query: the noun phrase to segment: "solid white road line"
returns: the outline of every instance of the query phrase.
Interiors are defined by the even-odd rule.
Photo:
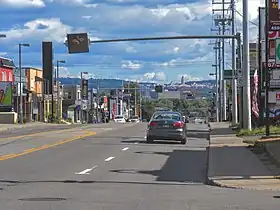
[[[74,174],[82,175],[89,174],[91,174],[89,172],[93,170],[93,169],[97,167],[98,166],[93,166],[92,168],[86,169],[80,172]]]
[[[129,149],[129,147],[126,147],[121,150],[124,151],[125,151]]]
[[[104,161],[108,162],[109,161],[115,158],[116,157],[109,157],[104,160]]]

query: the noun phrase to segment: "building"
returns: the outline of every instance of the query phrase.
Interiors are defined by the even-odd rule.
[[[0,58],[0,81],[9,82],[13,82],[14,84],[14,69],[16,68],[14,63],[13,60],[7,58],[1,57]]]
[[[24,72],[27,79],[27,87],[31,92],[36,94],[42,96],[43,90],[43,73],[42,69],[39,69],[31,67],[25,67],[23,68],[22,68]],[[37,77],[37,81],[36,79]],[[39,81],[38,79],[39,77]]]
[[[27,115],[28,121],[45,121],[44,112],[44,107],[45,107],[49,107],[46,105],[44,106],[43,101],[43,73],[42,69],[38,69],[33,67],[23,67],[22,69],[24,73],[26,79],[26,83],[25,88],[23,92],[28,92],[25,94],[28,94],[27,101],[27,111],[28,111]],[[45,114],[47,111],[46,109]]]
[[[81,96],[81,90],[80,85],[68,84],[64,84],[63,87],[63,93],[62,110],[62,114],[63,118],[70,119],[71,119],[72,122],[76,123],[80,123],[81,121],[81,103],[82,105]]]

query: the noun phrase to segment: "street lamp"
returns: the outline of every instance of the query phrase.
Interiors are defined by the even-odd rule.
[[[83,75],[86,74],[87,76],[88,72],[81,72],[81,103],[82,101],[81,105],[83,105],[83,91],[84,93],[83,86]],[[83,113],[84,115],[83,111],[83,107],[81,107],[81,121],[83,124]]]
[[[22,51],[22,47],[29,47],[30,45],[31,44],[23,43],[25,44],[21,43],[23,44],[19,44],[19,65],[20,81],[20,123],[23,123],[23,105],[22,90],[22,57],[21,59]]]
[[[65,64],[67,62],[64,60],[57,60],[56,67],[55,77],[55,81],[57,93],[57,105],[56,110],[57,114],[57,118],[58,120],[60,116],[59,111],[59,105],[60,107],[59,98],[59,94],[60,96],[59,91],[60,91],[58,79],[59,77],[59,63],[61,63]]]

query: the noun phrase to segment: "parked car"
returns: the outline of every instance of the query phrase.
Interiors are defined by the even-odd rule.
[[[126,121],[124,117],[125,116],[117,115],[116,117],[115,115],[114,122],[119,123],[125,123]]]
[[[178,112],[166,111],[158,111],[154,113],[149,122],[147,130],[147,143],[151,143],[155,140],[168,140],[179,141],[183,144],[186,144],[187,140],[187,129],[186,124],[183,120],[183,116]]]
[[[132,122],[136,123],[140,122],[140,120],[138,116],[134,116],[130,118],[129,121]]]

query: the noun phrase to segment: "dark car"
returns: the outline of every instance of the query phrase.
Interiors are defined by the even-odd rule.
[[[155,140],[166,140],[179,141],[183,144],[186,144],[187,138],[187,131],[186,124],[183,120],[183,116],[178,112],[166,111],[159,111],[154,113],[150,121],[149,122],[147,132],[147,143],[151,143]]]

